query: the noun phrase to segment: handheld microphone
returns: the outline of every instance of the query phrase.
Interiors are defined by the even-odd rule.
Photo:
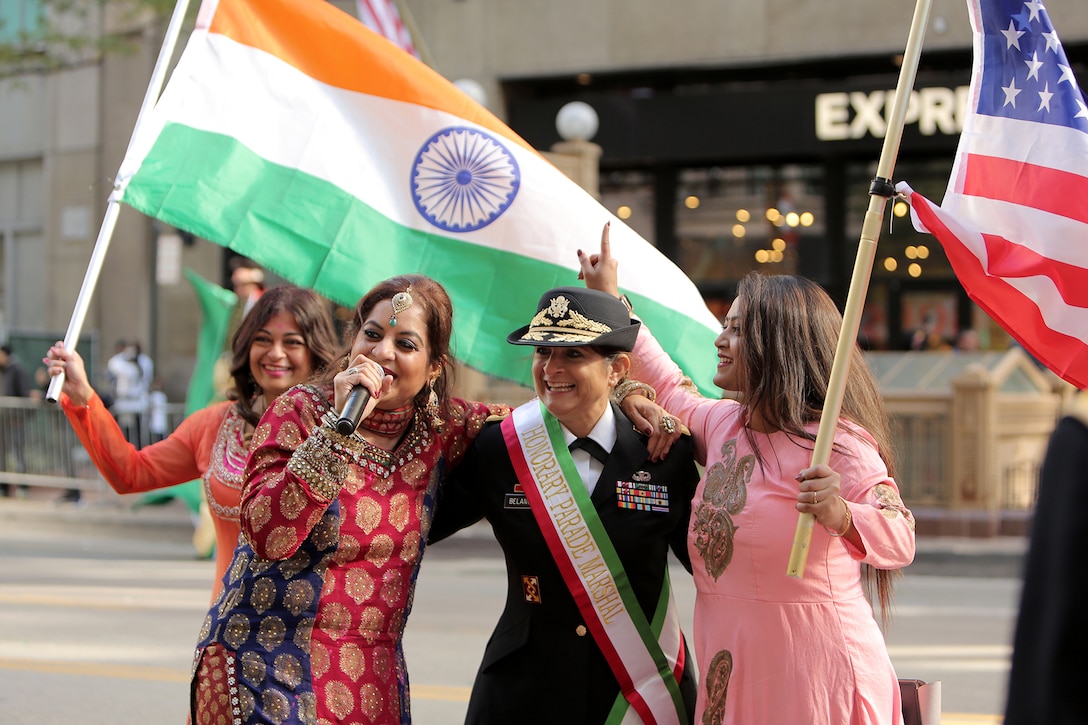
[[[350,392],[336,425],[337,432],[344,436],[350,436],[356,429],[362,417],[363,411],[370,398],[370,391],[362,385],[355,385]]]

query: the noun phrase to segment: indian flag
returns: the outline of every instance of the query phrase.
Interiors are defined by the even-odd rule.
[[[529,321],[543,292],[555,286],[578,285],[576,249],[596,250],[604,222],[611,221],[612,252],[621,261],[621,281],[635,309],[693,380],[709,394],[716,361],[713,344],[718,324],[693,284],[680,270],[495,117],[438,74],[324,0],[204,0],[188,45],[153,111],[142,120],[121,167],[114,198],[142,212],[255,259],[291,282],[312,288],[340,304],[351,306],[377,281],[402,273],[425,273],[446,287],[456,307],[454,350],[460,361],[488,373],[529,384],[530,365],[523,350],[505,343],[506,334]]]

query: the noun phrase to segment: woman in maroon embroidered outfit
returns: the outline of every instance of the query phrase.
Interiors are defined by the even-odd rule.
[[[449,343],[452,326],[452,304],[442,287],[429,278],[413,274],[381,282],[356,305],[352,349],[318,387],[299,386],[275,402],[256,429],[241,510],[243,538],[226,578],[224,592],[208,614],[196,652],[192,722],[409,723],[408,678],[400,643],[431,518],[435,491],[445,473],[459,462],[489,416],[508,409],[450,398]],[[357,431],[345,437],[336,431],[336,416],[354,386],[363,384],[372,394]]]
[[[297,383],[305,381],[335,358],[338,345],[327,302],[313,291],[288,285],[269,290],[246,316],[233,338],[231,372],[234,384],[226,401],[214,404],[188,416],[173,434],[164,440],[138,450],[126,440],[120,428],[89,383],[81,357],[58,342],[44,359],[51,375],[66,373],[60,404],[93,462],[114,490],[122,494],[144,492],[202,478],[216,533],[216,575],[212,596],[218,594],[239,537],[239,508],[242,482],[252,431],[271,401]]]

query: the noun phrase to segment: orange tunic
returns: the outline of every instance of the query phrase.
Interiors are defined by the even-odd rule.
[[[67,395],[61,395],[61,404],[73,428],[96,467],[113,489],[120,494],[141,493],[202,478],[216,530],[216,574],[212,592],[213,600],[222,588],[222,578],[230,563],[240,533],[239,520],[240,493],[248,450],[244,436],[244,422],[234,409],[234,403],[226,400],[190,414],[168,438],[139,450],[126,440],[122,431],[99,397],[94,394],[86,406],[75,406]]]

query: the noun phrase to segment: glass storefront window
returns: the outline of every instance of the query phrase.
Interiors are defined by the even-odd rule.
[[[803,274],[819,280],[824,274],[827,256],[824,174],[821,165],[788,164],[735,167],[714,166],[676,170],[673,209],[676,243],[674,260],[702,290],[710,308],[724,316],[737,281],[752,269],[771,274]],[[655,194],[660,193],[655,174],[641,169],[603,172],[600,182],[602,204],[650,242],[656,244]]]
[[[601,174],[602,203],[646,239],[656,244],[655,229],[673,221],[676,245],[668,250],[672,258],[701,289],[709,307],[721,318],[731,303],[737,281],[749,271],[807,276],[828,288],[841,306],[845,293],[869,201],[868,188],[875,171],[875,162],[846,162],[829,189],[824,164],[689,167],[676,170],[617,170]],[[953,344],[961,331],[969,326],[976,331],[984,349],[1002,349],[1008,336],[973,304],[969,311],[959,283],[937,239],[914,231],[906,205],[893,199],[887,207],[859,331],[859,341],[866,349],[907,349],[912,334],[925,327],[944,348]],[[951,158],[899,160],[895,175],[932,200],[942,200],[951,169]],[[656,213],[671,214],[673,219],[656,219]]]
[[[682,169],[678,172],[675,207],[678,248],[677,262],[698,285],[713,286],[734,282],[752,269],[767,273],[800,273],[813,246],[823,246],[824,201],[822,169],[818,166],[784,165],[780,166],[720,167]]]
[[[973,330],[982,349],[1006,349],[1010,340],[1008,334],[977,306],[964,300],[961,286],[938,240],[931,235],[914,231],[906,202],[894,198],[889,202],[880,234],[859,338],[863,345],[876,349],[946,350],[956,346],[962,332],[969,328]],[[914,190],[936,203],[941,203],[951,173],[952,157],[937,159],[901,159],[896,162],[895,181],[908,181]],[[868,189],[877,165],[873,164],[849,164],[846,170],[846,219],[847,241],[858,241],[869,201]],[[961,314],[961,304],[970,304],[969,320]]]
[[[872,276],[874,280],[895,280],[948,281],[955,280],[955,275],[938,241],[932,235],[915,232],[909,216],[909,206],[903,201],[891,199],[886,210],[884,225],[880,232]],[[895,181],[908,181],[913,189],[939,204],[950,176],[951,159],[944,158],[936,160],[900,160],[895,169]],[[871,164],[850,164],[847,168],[846,201],[846,220],[847,240],[859,241],[869,200],[868,189],[875,172],[875,162]]]
[[[602,173],[599,183],[602,204],[646,240],[656,245],[655,234],[655,178],[650,172],[630,170]]]

